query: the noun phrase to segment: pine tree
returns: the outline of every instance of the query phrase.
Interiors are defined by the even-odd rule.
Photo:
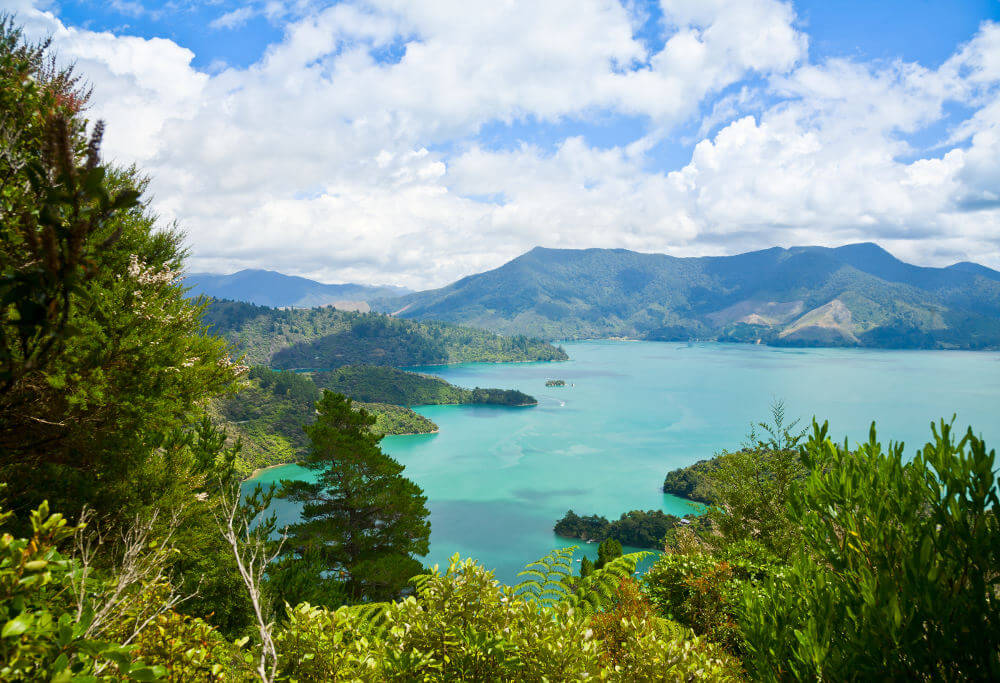
[[[312,444],[303,466],[317,473],[315,481],[284,481],[281,497],[303,504],[301,522],[288,528],[289,546],[298,553],[318,554],[326,570],[341,578],[351,601],[388,599],[398,594],[409,579],[421,571],[421,564],[411,556],[427,554],[430,530],[426,500],[420,487],[401,475],[404,467],[379,449],[380,436],[369,431],[376,419],[365,411],[354,409],[351,399],[326,391],[317,405],[317,419],[306,430]]]
[[[602,542],[598,548],[598,559],[594,566],[595,569],[600,569],[616,558],[622,556],[623,550],[621,543],[611,537]]]
[[[594,572],[594,564],[588,557],[584,556],[582,559],[580,570],[580,574],[581,578],[585,578]]]

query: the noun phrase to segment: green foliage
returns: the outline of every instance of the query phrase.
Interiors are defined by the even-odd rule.
[[[742,639],[737,621],[738,608],[745,590],[752,588],[769,577],[782,575],[783,565],[758,543],[748,541],[729,545],[722,550],[701,546],[681,552],[669,552],[662,554],[644,575],[642,581],[651,600],[661,615],[692,629],[696,634],[703,635],[735,652],[741,652]]]
[[[515,406],[538,403],[534,398],[516,390],[488,389],[478,389],[470,390],[455,386],[437,377],[405,371],[394,368],[363,365],[359,366],[345,366],[332,371],[315,373],[314,380],[318,386],[342,394],[358,401],[395,404],[405,406],[439,404],[493,404]]]
[[[565,537],[599,541],[611,538],[626,546],[659,549],[663,547],[663,541],[668,532],[680,522],[680,518],[666,514],[659,510],[651,510],[647,511],[635,510],[622,514],[618,521],[610,522],[603,516],[594,515],[582,517],[569,510],[563,518],[557,522],[554,528],[555,533]]]
[[[272,611],[277,614],[286,614],[288,605],[308,604],[329,609],[335,609],[351,602],[345,583],[339,576],[331,575],[328,569],[328,558],[318,549],[311,546],[306,546],[297,552],[292,552],[278,559],[268,567],[265,589]]]
[[[942,680],[995,679],[1000,673],[1000,604],[997,597],[1000,536],[995,455],[971,430],[956,440],[950,424],[932,425],[933,440],[918,451],[909,463],[904,460],[902,443],[880,444],[873,423],[868,441],[853,451],[830,440],[827,427],[816,424],[801,456],[811,472],[789,502],[789,520],[800,527],[803,544],[785,575],[765,580],[757,591],[747,592],[739,617],[749,653],[746,663],[759,679],[803,679],[860,680],[873,679]]]
[[[289,547],[301,554],[308,548],[322,556],[327,569],[343,575],[347,592],[353,601],[385,599],[397,595],[410,577],[419,572],[420,565],[411,555],[426,555],[430,530],[424,496],[420,488],[401,474],[404,468],[378,448],[381,436],[370,432],[375,419],[363,411],[355,410],[350,399],[326,391],[317,406],[317,421],[306,429],[312,444],[303,466],[318,473],[316,481],[284,481],[281,496],[303,504],[301,522],[289,527]]]
[[[557,548],[544,557],[529,564],[517,575],[527,577],[520,582],[516,588],[517,594],[521,596],[529,596],[533,599],[543,604],[553,604],[563,599],[567,593],[567,585],[565,581],[572,573],[572,559],[576,546]]]
[[[720,681],[742,680],[739,664],[717,645],[703,638],[692,638],[687,630],[657,615],[654,607],[633,578],[627,577],[621,580],[607,611],[592,616],[591,623],[596,638],[601,642],[602,662],[617,675],[630,680],[659,681],[688,680],[696,670],[698,678]]]
[[[711,339],[791,345],[850,345],[913,348],[1000,348],[1000,279],[994,271],[921,268],[902,263],[874,244],[856,244],[834,249],[815,247],[778,248],[724,257],[680,258],[615,249],[535,249],[494,270],[467,277],[448,286],[394,299],[386,310],[397,310],[406,317],[474,325],[505,334],[528,334],[551,339],[627,337],[667,341]],[[833,320],[825,307],[835,301],[850,313],[846,322]]]
[[[714,503],[715,499],[709,482],[712,474],[718,467],[720,460],[719,456],[706,460],[701,460],[691,465],[670,471],[666,476],[662,488],[663,492],[684,498],[693,501],[708,504]]]
[[[724,453],[708,476],[714,500],[708,514],[723,538],[722,543],[752,539],[760,542],[772,552],[785,558],[798,543],[798,525],[790,521],[784,512],[794,494],[795,485],[808,471],[801,461],[797,446],[805,432],[795,432],[797,421],[786,424],[783,404],[777,401],[772,407],[772,424],[758,423],[757,427],[764,431],[752,430],[741,450],[731,453]]]
[[[623,552],[622,544],[614,538],[609,538],[599,544],[598,549],[598,558],[595,564],[595,569],[600,569],[613,560],[622,556]]]
[[[166,595],[153,593],[147,597],[148,605],[135,605],[134,613],[120,625],[122,634],[134,628],[136,615],[143,615],[151,612],[156,615],[147,626],[141,629],[132,641],[130,649],[132,654],[144,661],[157,662],[162,681],[219,681],[247,683],[256,680],[247,654],[235,643],[225,638],[219,631],[206,621],[181,614],[173,610],[157,613],[158,604]]]
[[[0,676],[2,680],[44,680],[61,681],[80,680],[104,671],[129,680],[154,680],[165,671],[161,666],[150,667],[134,657],[133,649],[117,643],[88,637],[86,633],[95,614],[88,608],[76,614],[67,595],[79,571],[72,562],[58,552],[57,546],[71,537],[75,531],[60,514],[49,514],[48,504],[43,502],[30,516],[31,535],[27,538],[16,538],[6,533],[0,539]],[[0,510],[0,523],[8,521],[13,513]]]
[[[716,680],[735,680],[739,669],[715,648],[653,618],[628,620],[613,645],[598,639],[589,616],[566,600],[551,604],[518,597],[515,590],[495,582],[492,574],[473,562],[455,557],[445,573],[436,569],[419,580],[417,594],[400,602],[326,610],[307,605],[296,606],[278,637],[283,676],[291,680],[482,681],[512,680],[539,681],[596,679],[618,681],[647,680],[684,680],[703,675]],[[614,662],[605,654],[610,646],[619,654]]]
[[[231,342],[254,364],[283,368],[333,369],[348,365],[370,364],[399,367],[464,362],[498,362],[564,360],[568,357],[564,352],[542,341],[521,336],[504,337],[480,330],[435,322],[415,322],[378,314],[365,314],[326,308],[300,309],[275,309],[234,302],[214,301],[205,313],[205,320],[217,334]]]
[[[87,98],[71,72],[56,69],[45,44],[28,47],[6,17],[0,28],[0,179],[0,480],[7,483],[0,497],[18,515],[10,521],[16,534],[31,535],[28,512],[45,500],[74,518],[88,508],[110,538],[123,533],[136,518],[154,518],[156,510],[172,510],[183,520],[184,539],[204,562],[176,563],[180,583],[199,581],[203,587],[199,599],[188,604],[205,615],[216,611],[234,624],[240,621],[225,575],[225,558],[205,558],[218,548],[211,512],[213,484],[232,476],[232,454],[202,421],[206,399],[235,388],[240,368],[232,363],[221,340],[205,335],[200,306],[186,300],[176,280],[184,255],[179,232],[156,226],[155,217],[138,200],[146,182],[135,169],[117,169],[100,162],[101,123],[88,136],[81,110]],[[91,560],[103,572],[104,551]]]
[[[94,272],[96,252],[117,240],[117,233],[107,231],[119,216],[136,206],[138,193],[130,187],[113,192],[105,181],[106,169],[99,164],[99,150],[104,125],[98,122],[88,140],[84,123],[75,116],[90,94],[81,89],[71,69],[57,70],[46,56],[47,44],[28,45],[8,14],[0,15],[0,136],[3,140],[2,182],[0,186],[0,272],[0,398],[20,381],[62,352],[73,309],[83,290],[81,284]]]
[[[622,556],[620,544],[616,548],[613,541],[609,541],[603,555],[604,562],[594,566],[593,570],[578,579],[572,576],[572,561],[576,546],[556,549],[544,557],[529,564],[518,576],[526,577],[515,588],[516,595],[523,599],[528,599],[550,606],[565,602],[586,615],[600,610],[607,605],[615,588],[623,578],[631,576],[639,562],[649,556],[649,552],[638,552]]]
[[[199,306],[186,300],[175,278],[184,256],[179,232],[156,228],[154,216],[138,200],[146,182],[134,169],[120,170],[101,163],[98,152],[103,125],[97,124],[89,138],[80,110],[86,98],[71,73],[53,69],[44,45],[26,46],[7,18],[0,29],[0,122],[3,144],[0,192],[0,479],[7,482],[6,503],[21,516],[45,499],[68,514],[78,513],[86,503],[103,515],[130,515],[168,492],[191,488],[190,455],[183,448],[163,454],[164,445],[200,417],[204,397],[233,389],[236,374],[222,341],[205,335]]]

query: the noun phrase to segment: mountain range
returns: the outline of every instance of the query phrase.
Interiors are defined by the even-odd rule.
[[[1000,272],[967,261],[943,268],[921,267],[902,262],[874,243],[858,243],[836,248],[816,247],[774,248],[731,256],[682,258],[617,249],[576,250],[536,248],[494,270],[466,277],[446,287],[375,302],[374,306],[402,317],[448,321],[506,333],[526,334],[551,339],[625,337],[658,340],[708,339],[789,345],[856,346],[907,348],[1000,348]]]
[[[359,300],[377,310],[400,317],[456,323],[502,333],[556,339],[625,337],[654,340],[717,340],[804,346],[851,346],[905,348],[1000,348],[1000,272],[968,261],[941,268],[917,266],[903,262],[874,243],[858,243],[835,248],[813,246],[769,249],[730,256],[685,258],[615,249],[553,249],[538,247],[493,270],[465,277],[443,288],[401,294],[398,288],[322,284],[266,271],[244,271],[231,276],[189,275],[204,294],[283,307],[317,305],[322,297]]]
[[[185,276],[185,284],[190,290],[192,296],[203,295],[218,299],[228,299],[274,307],[305,308],[328,305],[334,305],[343,310],[368,311],[367,300],[400,296],[411,291],[400,287],[351,284],[324,284],[306,278],[286,275],[274,271],[247,269],[228,275],[201,273],[190,273]]]

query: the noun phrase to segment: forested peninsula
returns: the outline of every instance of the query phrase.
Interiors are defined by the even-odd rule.
[[[263,467],[301,461],[309,444],[304,429],[315,421],[315,406],[325,388],[355,400],[352,405],[371,414],[375,419],[372,432],[382,435],[406,435],[435,433],[439,428],[434,422],[412,410],[409,406],[436,404],[491,404],[509,406],[528,406],[536,404],[535,398],[514,390],[488,389],[465,389],[431,376],[381,366],[348,366],[331,372],[303,373],[257,366],[249,370],[246,383],[237,394],[217,399],[212,405],[216,420],[228,430],[232,441],[239,440],[242,446],[237,461],[239,472],[246,474]]]
[[[429,375],[405,371],[395,368],[363,365],[342,367],[332,371],[313,373],[313,380],[317,386],[349,396],[357,401],[388,403],[405,406],[441,404],[490,404],[510,406],[525,406],[538,404],[536,399],[520,391],[496,389],[465,389],[451,384],[442,379]]]
[[[258,366],[250,369],[247,382],[237,394],[216,399],[212,404],[214,417],[229,433],[231,442],[239,440],[241,448],[236,460],[237,470],[245,476],[260,468],[300,461],[309,445],[304,428],[315,421],[315,405],[323,392],[307,375],[290,371],[278,371]],[[403,406],[382,402],[356,401],[353,405],[370,413],[375,419],[372,432],[383,435],[423,434],[436,432],[438,428],[434,422]]]
[[[239,302],[210,300],[201,313],[210,330],[228,340],[232,354],[254,364],[243,389],[237,395],[214,401],[212,411],[218,423],[226,427],[233,442],[238,438],[243,446],[237,462],[241,473],[247,474],[259,468],[302,460],[307,445],[303,428],[315,421],[313,406],[325,388],[345,395],[376,418],[372,430],[383,435],[427,434],[437,432],[437,424],[413,411],[410,406],[436,404],[488,404],[526,407],[538,403],[533,397],[515,390],[458,387],[430,375],[408,372],[392,366],[430,365],[457,362],[501,362],[566,360],[565,351],[542,341],[523,337],[508,337],[454,325],[399,320],[385,315],[342,311],[330,306],[307,309],[280,309]],[[316,370],[294,373],[288,368]]]
[[[667,473],[662,486],[663,492],[700,503],[710,504],[714,502],[710,481],[710,474],[720,466],[721,455],[709,459],[701,460],[691,465],[676,469]]]
[[[474,362],[560,361],[569,358],[563,350],[543,341],[523,336],[505,336],[481,330],[433,321],[421,322],[396,318],[384,314],[343,311],[330,307],[303,309],[279,309],[239,302],[212,300],[205,311],[204,318],[213,333],[224,338],[253,365],[267,365],[279,369],[309,369],[326,370],[361,364],[398,367]]]

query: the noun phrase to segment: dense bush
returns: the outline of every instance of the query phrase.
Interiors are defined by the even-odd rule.
[[[705,545],[682,552],[677,551],[664,553],[643,576],[643,584],[649,597],[663,616],[676,621],[736,652],[742,651],[742,638],[737,619],[738,607],[745,589],[756,585],[769,576],[782,575],[782,565],[761,546],[754,543],[737,543],[715,551]]]
[[[728,681],[738,678],[739,666],[721,651],[656,617],[651,610],[638,611],[625,606],[635,595],[619,596],[609,603],[611,618],[593,617],[566,600],[550,604],[520,598],[515,590],[497,583],[491,573],[471,561],[455,558],[445,573],[435,571],[420,583],[418,593],[373,615],[371,609],[346,607],[332,612],[302,604],[294,610],[278,640],[284,675],[299,680],[403,680],[526,681],[603,679],[621,681],[648,680],[683,680],[699,677]]]
[[[738,612],[749,654],[746,662],[757,677],[764,679],[869,679],[925,680],[996,679],[1000,674],[1000,602],[997,591],[1000,542],[995,454],[970,430],[957,440],[949,424],[932,425],[933,439],[907,461],[901,443],[880,444],[873,423],[869,440],[854,451],[829,439],[826,425],[816,425],[801,454],[811,473],[789,502],[788,518],[801,529],[803,545],[783,575],[768,578],[754,591],[747,592]]]

